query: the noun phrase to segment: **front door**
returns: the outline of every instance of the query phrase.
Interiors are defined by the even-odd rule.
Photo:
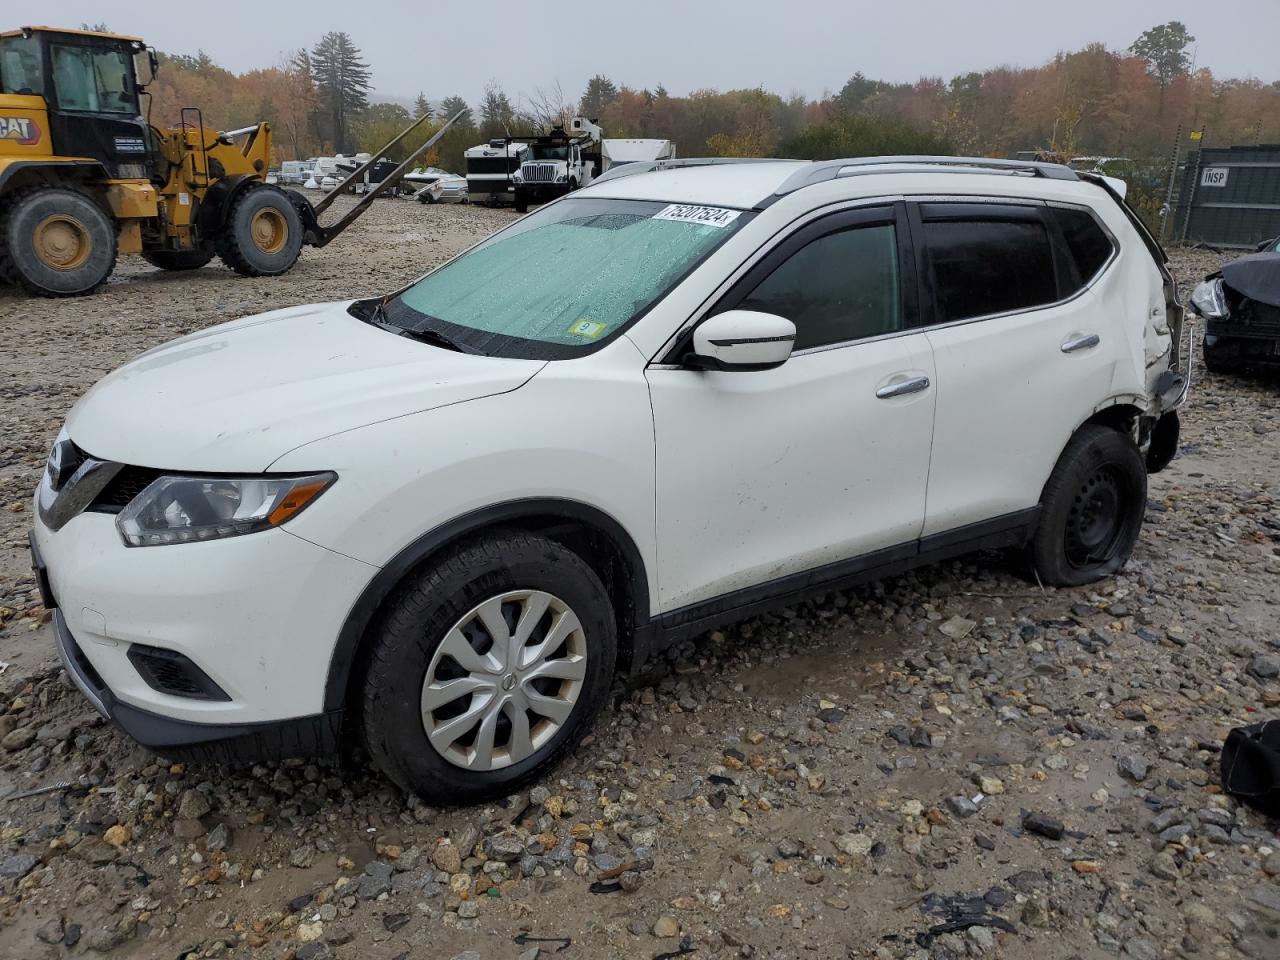
[[[934,414],[933,361],[925,333],[915,329],[915,282],[902,205],[859,209],[826,216],[795,231],[748,271],[711,312],[739,308],[779,314],[795,322],[798,336],[792,356],[779,368],[761,371],[700,371],[666,363],[648,369],[656,432],[657,535],[660,603],[664,613],[741,591],[740,599],[784,591],[807,571],[887,548],[911,553],[922,526]]]

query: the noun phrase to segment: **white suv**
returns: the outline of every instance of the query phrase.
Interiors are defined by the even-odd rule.
[[[669,642],[815,589],[880,577],[977,548],[1022,547],[1042,582],[1081,585],[1121,568],[1142,524],[1147,474],[1172,458],[1188,375],[1180,347],[1182,315],[1160,250],[1106,180],[1052,165],[930,157],[821,162],[680,161],[642,164],[538,210],[394,294],[369,300],[290,308],[234,321],[153,349],[102,380],[72,409],[37,492],[32,550],[67,671],[94,705],[142,743],[171,755],[236,758],[313,754],[358,736],[392,780],[427,799],[462,802],[500,793],[540,772],[579,741],[616,674]]]

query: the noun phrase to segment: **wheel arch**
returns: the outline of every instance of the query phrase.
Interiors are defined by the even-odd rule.
[[[212,236],[225,225],[229,211],[234,201],[246,191],[262,182],[256,177],[244,173],[222,177],[209,187],[201,201],[196,218],[196,223],[201,235],[205,237]]]
[[[361,675],[361,663],[369,632],[375,626],[385,603],[397,586],[443,552],[492,531],[518,529],[539,533],[567,546],[585,559],[602,579],[614,600],[619,636],[618,666],[625,671],[648,653],[648,637],[651,630],[648,578],[643,558],[632,537],[615,518],[600,509],[581,502],[554,498],[517,500],[485,507],[449,521],[414,540],[381,568],[357,598],[341,628],[330,661],[324,696],[324,710],[344,709],[351,702],[352,688]]]
[[[14,190],[30,186],[71,187],[82,187],[86,182],[104,180],[107,176],[106,168],[100,162],[86,159],[50,159],[28,160],[16,159],[0,165],[0,197]]]

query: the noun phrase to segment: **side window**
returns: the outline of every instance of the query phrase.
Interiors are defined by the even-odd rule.
[[[820,237],[798,250],[760,282],[736,307],[776,314],[791,320],[797,327],[796,350],[844,342],[895,331],[903,328],[895,226],[885,224],[854,227]]]
[[[1082,282],[1087,284],[1111,257],[1113,246],[1110,238],[1090,213],[1084,210],[1071,208],[1050,207],[1049,211],[1059,225]]]
[[[44,90],[40,41],[34,37],[0,37],[0,93],[26,95],[43,95]]]
[[[938,323],[1033,308],[1059,300],[1053,252],[1045,226],[1037,219],[946,219],[930,220],[926,218],[923,224],[928,260],[932,272]]]

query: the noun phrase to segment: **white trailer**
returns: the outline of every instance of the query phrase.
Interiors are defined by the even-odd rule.
[[[602,141],[603,172],[628,163],[675,159],[676,155],[676,146],[673,141],[664,139],[638,138],[608,139]]]

